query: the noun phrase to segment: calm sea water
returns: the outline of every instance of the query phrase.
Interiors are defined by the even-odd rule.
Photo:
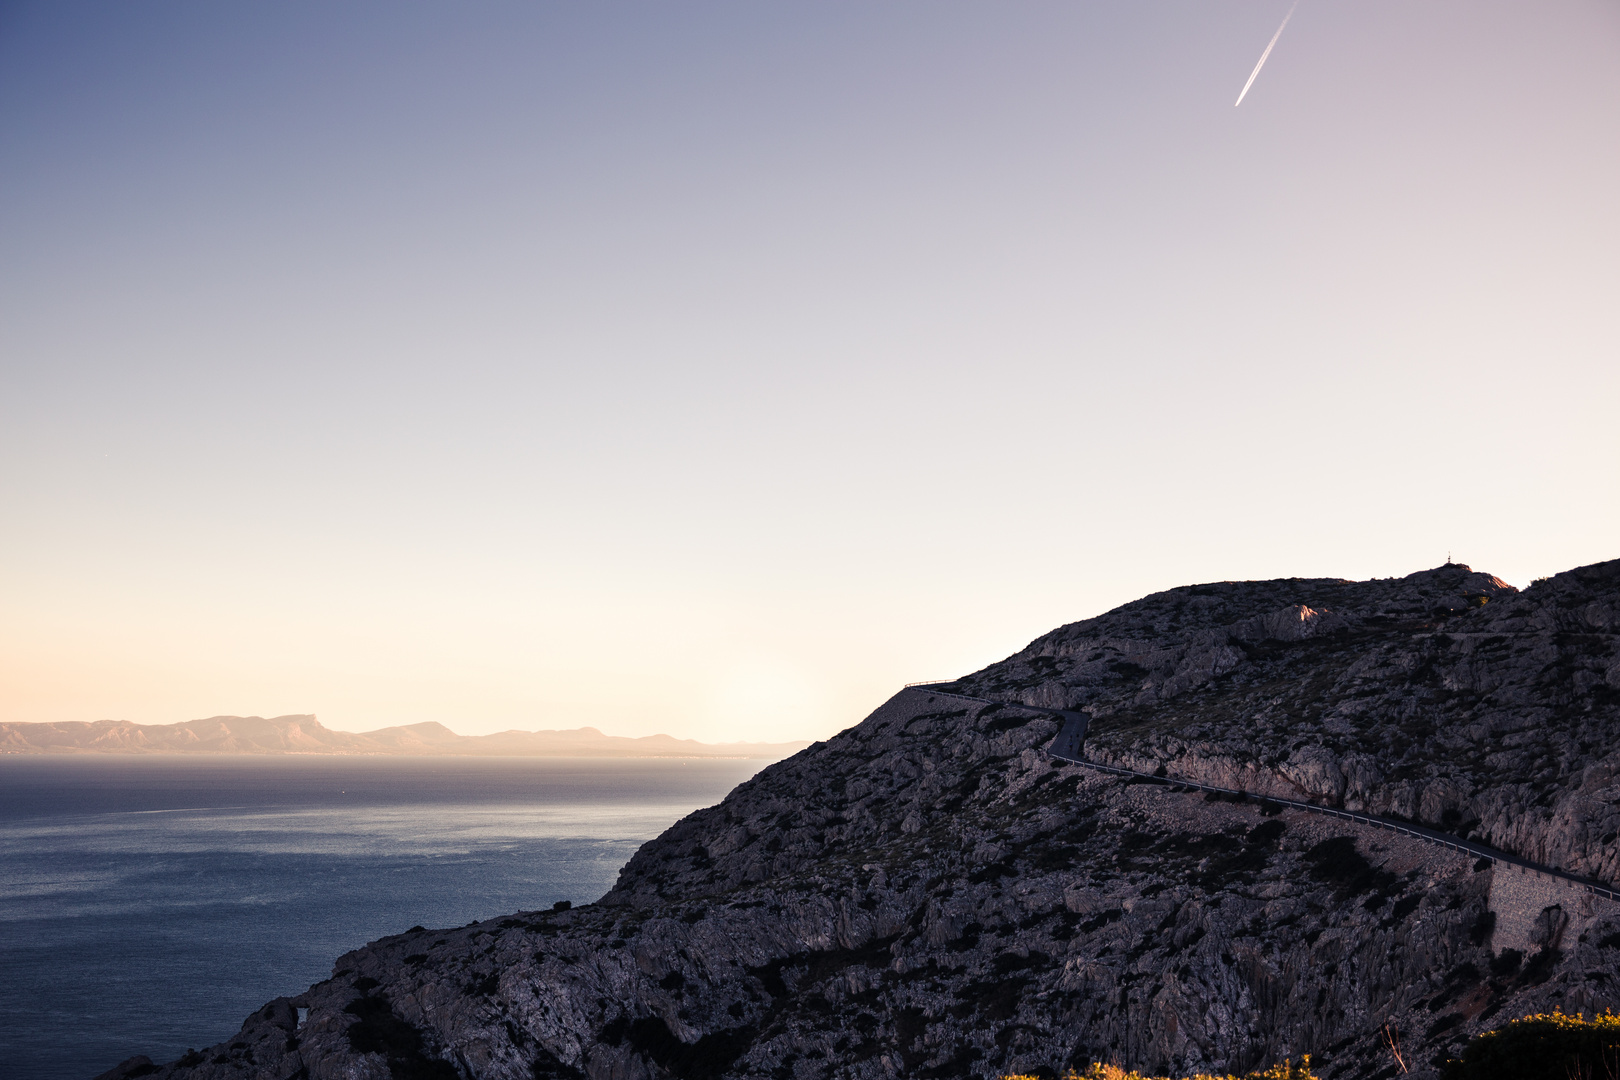
[[[763,765],[760,761],[383,759],[330,757],[220,758],[36,757],[0,756],[0,1079],[84,1080],[137,1052],[162,1062],[233,1035],[247,1015],[271,997],[295,993],[328,976],[339,953],[416,924],[445,928],[514,911],[598,899],[637,846],[695,808],[712,804]]]

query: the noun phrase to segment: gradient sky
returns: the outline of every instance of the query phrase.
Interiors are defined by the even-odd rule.
[[[1304,0],[1241,108],[1232,105],[1288,1],[1173,3],[48,3],[0,5],[0,719],[168,722],[223,713],[313,712],[342,730],[437,719],[462,732],[577,726],[712,739],[823,737],[858,720],[905,681],[965,674],[1058,625],[1179,583],[1266,576],[1398,576],[1454,558],[1519,583],[1620,552],[1620,4]]]

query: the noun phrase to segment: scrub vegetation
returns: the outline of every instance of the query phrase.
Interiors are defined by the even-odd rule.
[[[1310,1071],[1310,1055],[1305,1055],[1297,1066],[1291,1060],[1240,1076],[1230,1074],[1223,1076],[1199,1073],[1180,1080],[1319,1080]],[[1114,1064],[1094,1063],[1084,1071],[1071,1070],[1064,1074],[1062,1080],[1172,1080],[1172,1078],[1149,1076],[1135,1070],[1129,1071]],[[1004,1075],[1000,1080],[1050,1080],[1035,1074]]]
[[[1620,1080],[1620,1017],[1608,1011],[1589,1020],[1580,1014],[1555,1013],[1529,1015],[1470,1039],[1460,1058],[1448,1061],[1443,1080]]]

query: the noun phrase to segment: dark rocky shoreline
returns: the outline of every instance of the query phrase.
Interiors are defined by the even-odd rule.
[[[524,913],[451,931],[412,930],[341,957],[331,979],[255,1013],[237,1037],[162,1067],[135,1058],[105,1075],[210,1078],[590,1077],[594,1080],[949,1076],[1050,1073],[1100,1060],[1177,1073],[1239,1071],[1309,1052],[1328,1080],[1388,1080],[1398,1074],[1383,1033],[1398,1030],[1411,1074],[1431,1076],[1470,1034],[1529,1011],[1620,1006],[1620,905],[1565,892],[1414,839],[1290,810],[1113,778],[1047,757],[1055,720],[1016,703],[1089,712],[1088,756],[1223,786],[1406,817],[1611,883],[1619,873],[1620,560],[1568,572],[1518,593],[1491,577],[1452,565],[1390,581],[1289,580],[1196,586],[1164,592],[1044,636],[1013,657],[947,687],[1008,704],[979,706],[921,688],[900,692],[861,724],[773,766],[640,849],[599,903],[571,910]]]

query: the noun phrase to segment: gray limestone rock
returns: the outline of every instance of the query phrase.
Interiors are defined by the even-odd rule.
[[[1216,584],[1171,590],[1045,635],[1011,658],[946,687],[904,690],[860,724],[775,765],[641,848],[598,904],[385,938],[340,958],[331,979],[253,1014],[237,1038],[146,1074],[166,1078],[586,1078],[605,1080],[951,1077],[1062,1070],[1098,1059],[1180,1074],[1243,1070],[1309,1052],[1329,1080],[1387,1080],[1396,1073],[1383,1033],[1397,1031],[1413,1075],[1427,1077],[1472,1033],[1528,1011],[1620,1006],[1620,908],[1562,880],[1487,862],[1410,837],[1245,798],[1241,801],[1103,774],[1046,757],[1056,720],[1019,704],[1087,710],[1091,759],[1247,791],[1403,816],[1606,881],[1620,877],[1619,561],[1572,571],[1520,592],[1456,565],[1388,581],[1296,580]],[[953,690],[1005,703],[988,705],[947,696]]]

